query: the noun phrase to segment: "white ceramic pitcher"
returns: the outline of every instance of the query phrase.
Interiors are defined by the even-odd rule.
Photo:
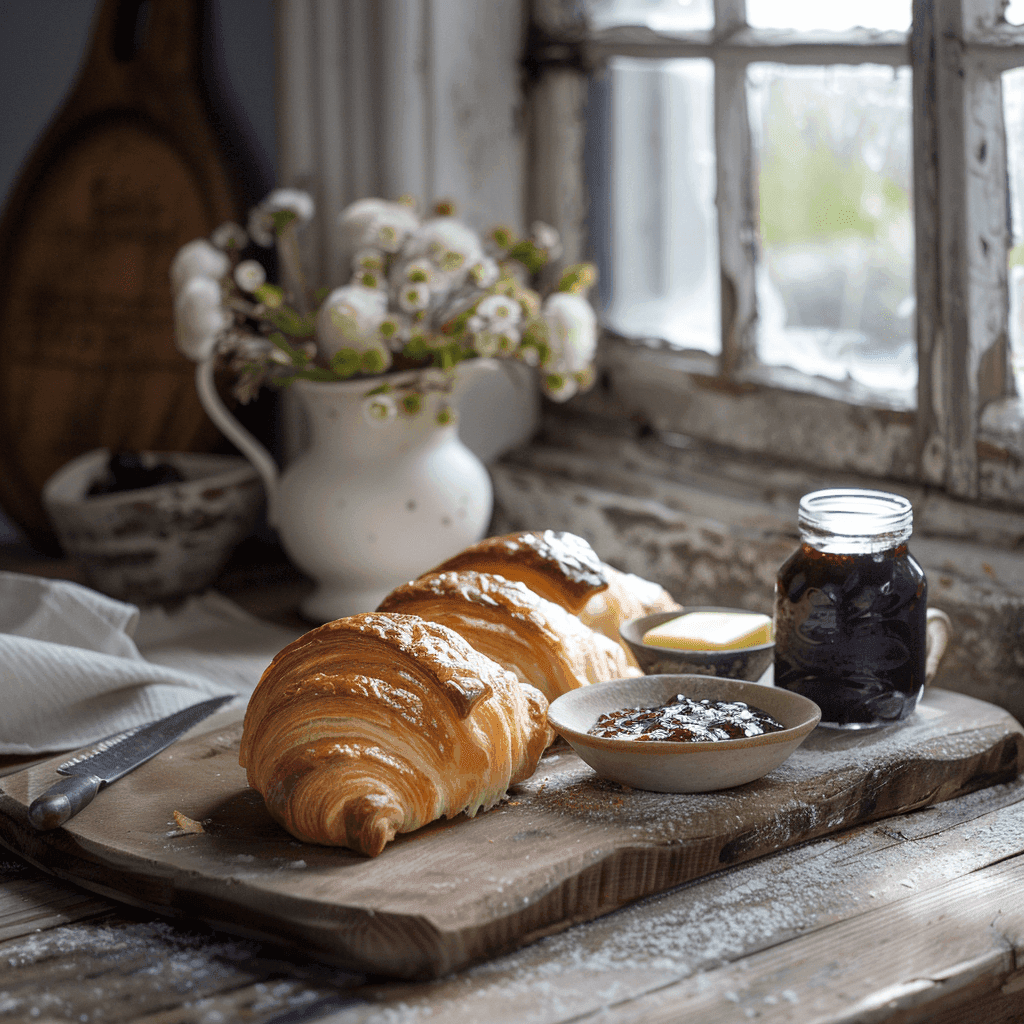
[[[258,469],[268,496],[268,518],[290,559],[318,584],[301,606],[304,617],[320,622],[374,609],[387,593],[483,537],[490,519],[494,492],[485,465],[460,441],[456,424],[438,425],[435,413],[445,403],[457,409],[461,389],[489,361],[473,360],[460,364],[452,394],[427,393],[417,415],[400,415],[382,424],[370,424],[363,413],[364,398],[375,382],[366,378],[340,382],[296,381],[291,385],[308,419],[309,447],[281,472],[271,454],[230,413],[215,390],[212,361],[198,362],[196,380],[200,401],[213,422]],[[413,381],[420,370],[386,375],[392,386]]]

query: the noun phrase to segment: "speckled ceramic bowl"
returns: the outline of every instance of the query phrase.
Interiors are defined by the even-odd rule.
[[[194,453],[141,453],[145,465],[166,462],[177,468],[185,480],[115,493],[88,496],[89,487],[103,475],[111,454],[104,448],[87,452],[62,467],[44,485],[42,499],[65,553],[80,565],[87,584],[115,598],[139,604],[179,597],[202,590],[212,583],[238,543],[253,530],[264,498],[258,475],[248,461],[237,456]]]
[[[727,789],[756,780],[781,765],[817,725],[821,713],[816,703],[790,691],[756,683],[688,674],[670,674],[615,680],[573,690],[557,698],[548,708],[549,723],[600,776],[639,789],[671,793],[696,793]],[[784,730],[746,738],[704,742],[675,742],[601,738],[587,734],[601,714],[624,708],[659,706],[681,693],[693,699],[739,700],[766,711],[784,726]]]
[[[644,644],[642,638],[649,629],[690,612],[723,612],[748,610],[713,606],[688,606],[674,611],[654,613],[629,620],[621,625],[620,634],[633,653],[641,669],[648,675],[679,673],[690,673],[756,682],[773,663],[774,643],[726,651],[685,651]]]

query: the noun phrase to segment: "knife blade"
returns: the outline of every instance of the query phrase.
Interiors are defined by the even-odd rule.
[[[90,803],[102,787],[118,780],[168,747],[186,732],[235,696],[229,694],[193,705],[160,720],[112,735],[89,748],[88,752],[59,765],[56,772],[65,776],[32,802],[28,811],[29,822],[38,830],[49,830],[60,826]]]

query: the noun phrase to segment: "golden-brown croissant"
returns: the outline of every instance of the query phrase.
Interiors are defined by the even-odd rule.
[[[510,785],[531,775],[551,735],[546,720],[547,702],[539,692],[470,647],[462,637],[443,626],[408,615],[365,613],[324,624],[289,644],[273,660],[252,695],[245,715],[239,757],[251,786],[262,794],[271,815],[299,840],[346,847],[375,857],[397,833],[412,831],[433,820],[465,812],[470,816],[497,803]]]
[[[542,532],[522,532],[484,539],[453,556],[434,568],[431,573],[466,570],[498,574],[509,580],[521,582],[539,595],[577,614],[590,597],[607,587],[607,582],[601,561],[585,539],[570,533],[547,530]]]
[[[537,687],[550,702],[569,690],[592,683],[639,674],[620,645],[584,625],[578,617],[532,591],[525,584],[490,573],[450,571],[428,574],[395,589],[383,601],[377,610],[413,614],[444,625],[460,633],[473,648],[515,673],[521,681]]]
[[[603,570],[608,580],[608,587],[589,599],[579,614],[581,621],[598,632],[624,645],[619,632],[620,625],[629,619],[657,612],[678,610],[682,607],[661,585],[633,574],[625,573],[605,564]]]

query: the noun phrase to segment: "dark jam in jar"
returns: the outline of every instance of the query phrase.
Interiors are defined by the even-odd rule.
[[[849,519],[838,522],[822,516],[816,524],[821,529],[807,529],[802,501],[800,526],[803,544],[779,569],[775,597],[775,684],[802,694],[820,705],[823,724],[856,728],[893,723],[910,715],[922,693],[925,679],[927,582],[923,570],[908,550],[909,512],[893,530],[890,522],[872,532],[870,517],[864,515],[860,537]],[[865,494],[897,499],[881,492],[817,492],[803,500],[825,494]]]
[[[587,733],[601,738],[630,739],[644,741],[676,741],[702,742],[742,738],[781,730],[785,727],[763,710],[741,701],[724,701],[709,699],[694,700],[679,693],[672,701],[653,707],[619,709],[601,715]]]

